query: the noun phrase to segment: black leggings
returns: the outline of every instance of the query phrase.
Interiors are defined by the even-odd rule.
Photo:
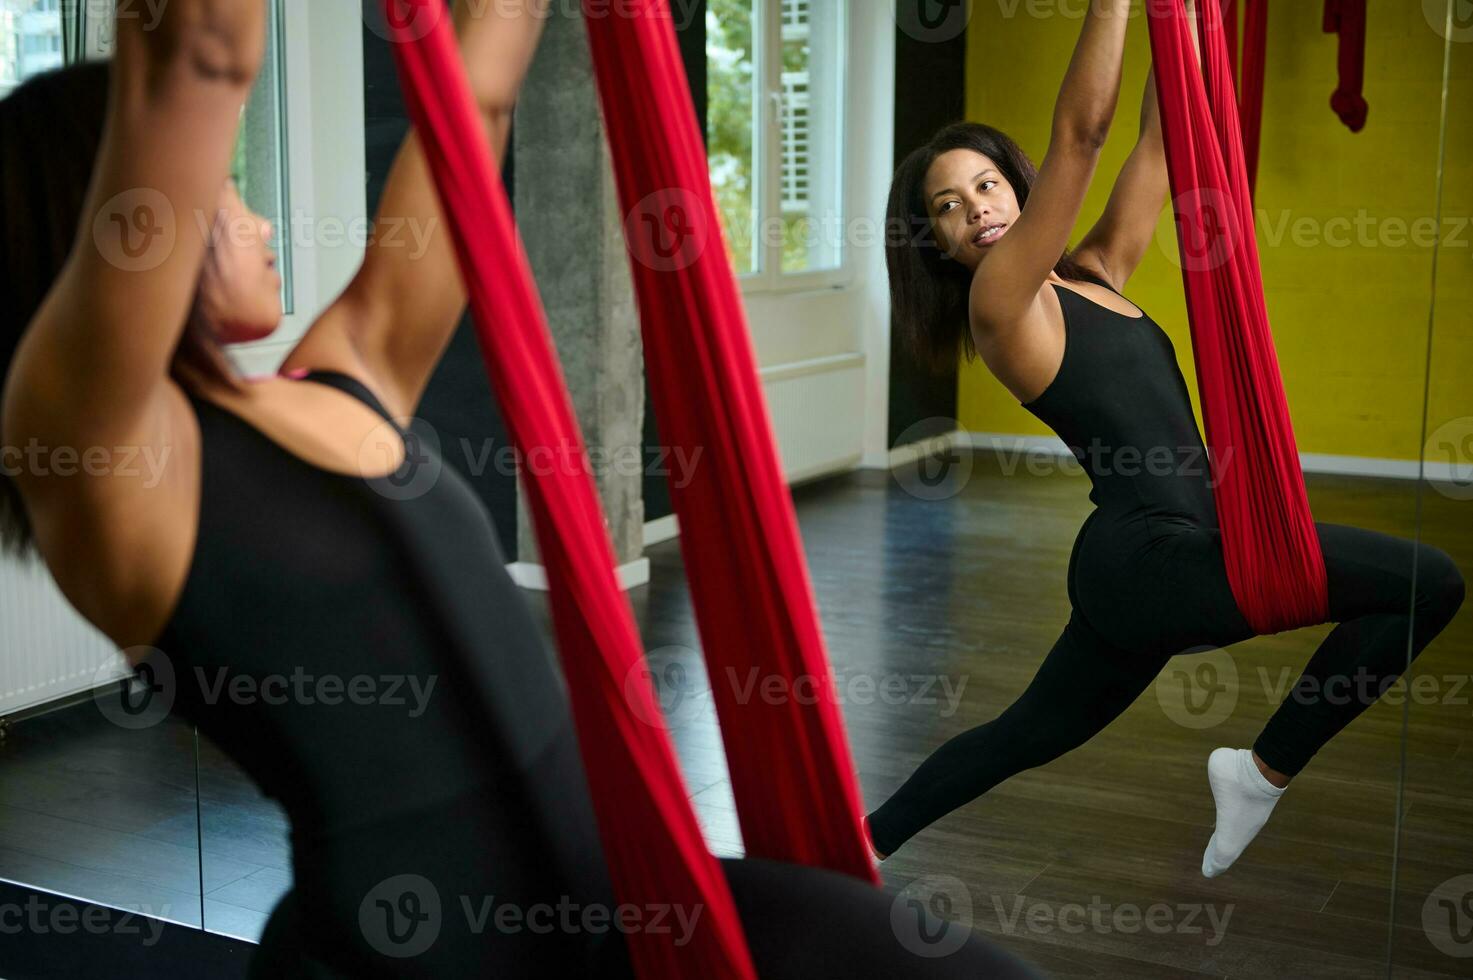
[[[952,738],[928,757],[897,793],[869,817],[875,847],[888,855],[922,829],[1016,773],[1042,765],[1085,743],[1131,705],[1175,655],[1228,646],[1256,635],[1238,610],[1226,577],[1219,529],[1183,523],[1179,531],[1162,534],[1162,525],[1095,510],[1080,530],[1069,563],[1068,588],[1073,609],[1068,623],[1023,695],[997,718]],[[1323,745],[1378,698],[1406,667],[1411,615],[1414,549],[1416,556],[1415,622],[1410,634],[1413,657],[1450,622],[1464,598],[1464,580],[1448,555],[1439,549],[1368,530],[1316,522],[1328,574],[1329,621],[1339,624],[1323,641],[1253,747],[1268,766],[1293,777]]]

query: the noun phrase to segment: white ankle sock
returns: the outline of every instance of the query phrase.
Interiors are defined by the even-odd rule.
[[[1263,827],[1284,789],[1271,784],[1258,768],[1249,749],[1218,748],[1210,754],[1207,767],[1209,782],[1216,806],[1215,830],[1203,854],[1202,872],[1207,878],[1215,877],[1228,869]]]

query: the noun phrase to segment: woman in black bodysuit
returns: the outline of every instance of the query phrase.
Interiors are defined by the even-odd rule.
[[[1094,5],[1060,96],[1049,150],[1037,172],[1015,143],[993,127],[963,122],[946,127],[900,165],[892,186],[887,227],[927,228],[934,233],[889,246],[890,284],[897,321],[915,355],[937,366],[978,353],[1021,404],[1065,441],[1090,477],[1093,510],[1076,536],[1066,576],[1071,616],[1028,688],[1000,717],[946,741],[866,822],[877,856],[887,856],[917,832],[1019,771],[1042,765],[1087,741],[1131,705],[1175,654],[1235,643],[1256,635],[1238,610],[1227,580],[1206,455],[1172,343],[1157,324],[1118,294],[1150,244],[1169,191],[1153,77],[1146,86],[1139,143],[1125,165],[1101,220],[1072,253],[1065,249],[1114,111],[1129,2]],[[1217,824],[1201,865],[1209,878],[1226,870],[1261,828],[1282,790],[1324,744],[1375,700],[1406,668],[1409,629],[1414,657],[1448,624],[1464,599],[1464,579],[1445,551],[1367,530],[1317,522],[1328,578],[1330,621],[1336,624],[1251,749],[1218,749],[1209,756],[1209,781],[1217,806]]]
[[[293,349],[278,377],[238,378],[220,346],[270,335],[282,319],[270,226],[246,208],[226,174],[240,113],[262,60],[263,1],[173,0],[146,31],[139,17],[118,18],[114,64],[73,67],[31,80],[0,102],[0,255],[7,301],[0,311],[4,446],[93,447],[92,466],[74,476],[24,467],[0,475],[0,527],[12,549],[39,551],[66,597],[126,653],[151,684],[283,804],[290,821],[294,886],[271,916],[252,970],[257,977],[629,976],[627,948],[614,922],[678,933],[700,909],[618,918],[564,688],[502,558],[488,514],[467,483],[403,428],[464,309],[466,298],[421,152],[411,135],[392,170],[378,216],[412,217],[434,231],[427,250],[412,255],[386,238],[369,247],[361,272]],[[977,936],[920,918],[921,911],[847,875],[762,860],[721,861],[761,977],[1027,977],[1033,973]],[[536,45],[538,18],[506,15],[477,23],[474,4],[459,4],[462,47],[496,152],[505,152],[511,105]],[[142,446],[168,461],[157,485],[103,463]],[[193,233],[197,217],[214,215],[212,238]]]

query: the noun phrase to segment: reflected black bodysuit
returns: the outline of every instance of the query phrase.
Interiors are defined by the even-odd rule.
[[[1017,772],[1042,765],[1087,741],[1134,702],[1176,654],[1208,652],[1256,635],[1237,607],[1226,574],[1207,455],[1170,338],[1148,315],[1128,316],[1095,303],[1074,289],[1054,284],[1063,313],[1067,341],[1058,374],[1040,396],[1023,406],[1051,428],[1068,446],[1090,479],[1093,509],[1076,535],[1065,580],[1072,609],[1069,621],[1024,693],[995,720],[956,735],[935,751],[869,819],[874,845],[887,855],[923,828]],[[1406,667],[1409,627],[1415,656],[1446,626],[1464,599],[1464,580],[1449,556],[1439,549],[1359,528],[1315,522],[1328,573],[1330,620],[1336,624],[1252,747],[1271,768],[1295,776],[1323,745],[1372,703]]]

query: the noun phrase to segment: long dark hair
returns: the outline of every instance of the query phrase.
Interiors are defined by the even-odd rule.
[[[0,305],[0,383],[5,379],[23,333],[58,277],[76,240],[106,121],[111,67],[103,61],[69,66],[30,78],[0,101],[0,275],[3,279],[3,301]],[[172,373],[178,381],[187,371],[235,388],[239,381],[206,323],[191,313],[174,356]],[[33,529],[17,487],[0,462],[0,551],[20,555],[33,547]]]
[[[970,149],[989,157],[1013,187],[1021,211],[1037,176],[1036,167],[1013,139],[992,126],[963,120],[941,128],[928,143],[910,153],[895,171],[886,213],[886,256],[893,318],[903,346],[921,365],[937,373],[950,373],[960,356],[976,357],[976,349],[971,335],[968,300],[973,273],[959,262],[942,258],[924,199],[923,187],[927,172],[938,157],[954,149]],[[1053,269],[1062,279],[1080,279],[1083,271],[1067,248]]]

